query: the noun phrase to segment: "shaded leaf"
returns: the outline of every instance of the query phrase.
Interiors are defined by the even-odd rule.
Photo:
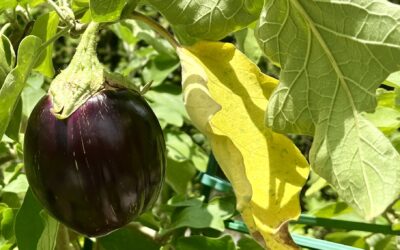
[[[176,241],[175,248],[177,250],[205,250],[203,249],[212,250],[235,250],[236,248],[231,236],[226,235],[219,238],[212,238],[203,236],[195,235],[196,236],[184,237],[180,238]]]
[[[126,250],[137,249],[156,250],[160,249],[160,245],[153,240],[147,235],[135,228],[128,227],[130,228],[123,228],[116,231],[106,236],[98,238],[98,242],[104,250]]]
[[[18,248],[20,250],[36,250],[36,247],[44,229],[43,221],[40,216],[42,209],[41,205],[38,203],[31,190],[29,189],[26,193],[24,201],[16,217],[15,232]]]
[[[261,73],[258,67],[230,44],[211,42],[202,42],[193,46],[178,51],[181,59],[185,106],[193,122],[199,130],[206,134],[211,143],[212,149],[219,164],[232,185],[237,198],[237,207],[251,232],[257,237],[262,234],[267,245],[273,249],[286,249],[293,246],[287,231],[286,221],[297,218],[300,214],[299,193],[306,180],[309,170],[308,164],[300,152],[289,139],[282,135],[273,132],[264,126],[264,108],[272,91],[276,86],[276,80]]]
[[[176,32],[186,39],[191,38],[195,38],[211,40],[220,40],[232,32],[242,28],[257,20],[264,2],[263,0],[228,0],[224,1],[214,0],[178,0],[174,1],[156,0],[146,0],[151,4],[166,17],[166,18],[173,26]]]
[[[396,28],[400,25],[400,6],[384,1],[373,0],[369,1],[360,0],[320,1],[297,0],[287,1],[272,0],[267,2],[261,15],[260,24],[256,34],[265,53],[273,63],[281,66],[280,84],[271,97],[267,111],[266,124],[277,131],[291,133],[314,135],[314,140],[310,153],[310,160],[313,170],[335,187],[341,198],[353,206],[360,214],[370,219],[382,213],[386,208],[400,194],[399,169],[400,156],[383,134],[359,113],[363,111],[372,112],[376,105],[375,90],[387,77],[392,72],[399,70],[400,46],[400,30]]]

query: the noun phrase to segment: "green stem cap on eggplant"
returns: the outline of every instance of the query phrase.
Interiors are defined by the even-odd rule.
[[[135,89],[120,75],[108,72],[98,59],[96,52],[97,42],[97,35],[100,23],[91,22],[88,26],[82,37],[75,54],[67,68],[58,75],[52,82],[49,89],[49,95],[52,101],[53,105],[51,112],[59,119],[66,119],[92,96],[102,90],[117,87]]]

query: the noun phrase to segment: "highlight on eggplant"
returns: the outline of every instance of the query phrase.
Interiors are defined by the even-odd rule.
[[[101,91],[88,100],[66,119],[57,119],[51,111],[52,101],[49,96],[43,97],[35,107],[29,119],[25,136],[24,149],[26,174],[33,193],[50,214],[67,226],[76,231],[88,236],[99,236],[107,234],[127,224],[144,211],[152,206],[157,198],[164,181],[166,158],[165,143],[162,130],[155,115],[148,104],[140,94],[131,90],[116,89]]]

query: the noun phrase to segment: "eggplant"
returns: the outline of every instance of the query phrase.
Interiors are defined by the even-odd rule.
[[[24,142],[24,157],[26,175],[30,186],[37,199],[51,215],[70,228],[79,233],[92,237],[98,237],[109,233],[127,224],[144,211],[150,208],[156,200],[164,181],[166,160],[165,143],[162,130],[154,113],[141,95],[135,91],[119,89],[101,91],[89,99],[66,119],[58,120],[51,111],[53,106],[51,98],[47,96],[43,97],[34,108],[28,122]]]

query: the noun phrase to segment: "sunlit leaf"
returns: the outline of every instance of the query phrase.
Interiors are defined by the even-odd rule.
[[[400,7],[387,1],[371,0],[350,0],[326,1],[292,0],[288,1],[272,0],[267,2],[261,15],[260,24],[256,34],[265,53],[273,62],[282,68],[279,86],[272,95],[268,106],[266,124],[279,132],[315,135],[309,158],[313,169],[335,187],[341,198],[350,204],[368,219],[375,217],[384,211],[400,194],[399,169],[400,156],[385,136],[365,118],[361,115],[361,111],[372,112],[376,107],[375,90],[387,77],[392,72],[399,70],[400,46]]]
[[[7,127],[13,113],[18,100],[21,93],[24,87],[27,78],[34,64],[39,48],[42,43],[40,39],[34,36],[29,36],[24,38],[20,45],[19,50],[19,55],[17,61],[17,65],[7,76],[5,80],[4,84],[0,90],[0,138],[2,137]]]
[[[191,119],[198,129],[207,135],[218,163],[233,186],[237,199],[237,207],[250,230],[256,238],[262,235],[267,245],[272,249],[282,249],[295,248],[287,232],[285,222],[296,218],[300,215],[299,193],[306,180],[309,170],[308,164],[300,152],[289,139],[282,135],[273,132],[264,126],[264,109],[271,93],[276,86],[277,80],[262,74],[256,65],[230,44],[214,42],[202,42],[186,49],[179,49],[179,55],[182,63],[184,95],[185,105]]]
[[[31,34],[36,36],[40,38],[44,42],[45,42],[52,38],[56,33],[59,22],[59,18],[56,12],[51,12],[45,14],[41,16],[36,20],[32,30]],[[52,78],[55,72],[54,70],[52,58],[53,52],[53,43],[46,48],[41,55],[36,64],[34,70],[39,72],[48,77]]]

